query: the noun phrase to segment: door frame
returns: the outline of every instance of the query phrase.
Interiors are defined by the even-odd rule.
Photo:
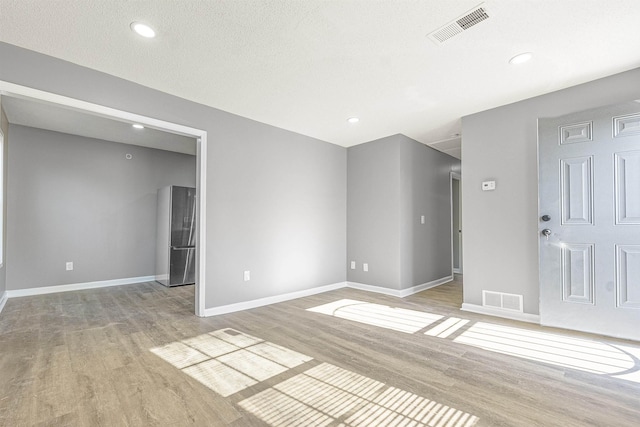
[[[462,178],[460,173],[456,172],[450,172],[450,209],[451,215],[450,219],[451,223],[451,258],[452,274],[463,274],[462,239],[459,240],[459,268],[454,268],[454,245],[453,243],[456,236],[460,238],[458,230],[454,230],[453,193],[453,181],[457,179],[459,190],[459,221],[460,227],[462,218],[461,212],[462,208],[462,199],[461,195],[462,187]]]
[[[195,316],[205,317],[206,249],[206,183],[207,161],[207,131],[178,124],[97,104],[36,89],[0,80],[0,95],[23,99],[40,101],[96,116],[114,120],[141,124],[146,127],[194,138],[196,139],[196,182],[197,200],[196,209],[198,232],[196,246],[195,312]]]

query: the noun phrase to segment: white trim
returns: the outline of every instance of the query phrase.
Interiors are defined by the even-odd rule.
[[[402,298],[413,294],[448,282],[452,280],[452,276],[448,276],[433,281],[402,290],[396,290],[382,287],[363,284],[355,282],[340,282],[306,290],[268,297],[216,307],[210,308],[204,310],[204,316],[208,317],[246,310],[295,299],[344,288],[350,288],[393,296]]]
[[[166,131],[177,134],[197,138],[197,178],[198,234],[196,242],[197,273],[195,288],[195,314],[202,317],[205,311],[206,243],[206,182],[207,160],[207,131],[190,127],[108,107],[12,83],[0,80],[0,94],[23,99],[32,99],[60,105],[66,108],[91,114],[97,116],[125,122],[137,122],[149,128]]]
[[[354,282],[346,282],[346,287],[364,291],[382,294],[391,296],[396,297],[400,297],[400,290],[387,288],[385,287],[371,285]]]
[[[251,309],[286,301],[326,292],[343,288],[347,286],[346,281],[332,284],[311,289],[293,292],[285,294],[262,298],[254,300],[237,303],[211,308],[205,309],[205,316],[214,316]]]
[[[540,316],[532,314],[515,312],[517,311],[495,309],[467,303],[463,303],[460,311],[466,311],[481,314],[498,317],[527,322],[531,323],[540,324]]]
[[[5,177],[6,173],[5,160],[5,136],[0,126],[0,269],[4,265],[5,253],[6,230],[4,226],[5,222],[5,208],[6,204],[5,191]],[[0,107],[0,117],[3,111]]]
[[[347,282],[347,287],[371,292],[383,294],[400,298],[406,297],[422,291],[428,289],[435,287],[453,280],[453,276],[447,276],[442,278],[408,288],[399,290],[395,289],[391,289],[383,287],[364,284],[356,282]]]
[[[7,290],[5,293],[8,298],[39,295],[62,292],[82,290],[97,288],[116,286],[134,284],[155,281],[155,276],[142,276],[138,277],[126,278],[109,280],[70,284],[51,286],[40,287],[18,290]]]
[[[453,272],[455,274],[462,274],[462,270],[460,269],[455,269],[454,267]]]
[[[174,123],[104,106],[28,87],[0,80],[0,94],[23,99],[34,99],[64,106],[70,109],[92,114],[96,116],[128,122],[138,122],[146,127],[151,128],[170,131],[185,136],[200,137],[205,131]]]
[[[0,298],[0,313],[1,313],[8,299],[8,295],[7,291],[5,291]]]
[[[195,304],[195,312],[196,316],[202,317],[206,316],[205,312],[206,308],[206,291],[205,287],[206,267],[206,184],[207,162],[207,135],[206,132],[197,139],[196,157],[197,155],[197,181],[196,185],[197,197],[197,208],[196,210],[198,235],[196,241],[196,269]]]
[[[429,282],[411,287],[412,288],[402,289],[400,292],[400,297],[403,298],[428,289],[453,281],[453,275],[449,275]]]

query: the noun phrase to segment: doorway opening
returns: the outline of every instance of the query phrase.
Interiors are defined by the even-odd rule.
[[[201,317],[205,315],[205,248],[206,226],[205,222],[206,212],[206,184],[207,132],[202,130],[150,117],[111,108],[11,83],[0,81],[0,96],[30,101],[79,113],[98,118],[111,120],[118,123],[137,124],[154,131],[167,133],[195,140],[196,174],[196,215],[197,233],[195,255],[195,314]],[[149,148],[162,148],[158,146],[149,146]]]
[[[461,209],[462,205],[461,190],[461,175],[455,172],[451,172],[451,227],[452,233],[451,237],[452,245],[452,270],[455,275],[462,275],[463,271],[462,242],[462,220]]]

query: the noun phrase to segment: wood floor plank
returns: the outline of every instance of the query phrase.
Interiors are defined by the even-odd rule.
[[[304,425],[321,411],[332,426],[369,425],[409,422],[405,415],[410,414],[414,423],[425,422],[470,426],[640,426],[640,380],[624,380],[611,373],[593,373],[580,368],[578,359],[573,367],[505,354],[469,344],[465,341],[481,324],[507,334],[506,348],[532,344],[539,336],[558,341],[545,343],[550,352],[564,340],[572,340],[606,353],[603,368],[613,370],[606,361],[640,372],[640,361],[623,352],[640,353],[640,344],[459,311],[462,295],[461,278],[403,299],[351,289],[342,289],[260,308],[209,318],[194,317],[194,286],[168,288],[152,283],[10,299],[0,315],[0,426],[278,426]],[[236,363],[233,354],[201,356],[213,366],[225,366],[218,372],[239,369],[239,374],[260,377],[226,398],[207,387],[207,382],[166,361],[150,350],[222,330],[230,340],[239,332],[309,357],[302,365],[273,370],[275,361],[265,362],[265,353],[242,350],[243,363]],[[348,298],[383,311],[369,316],[398,313],[423,319],[425,312],[441,317],[411,334],[368,323],[368,314],[356,321],[307,310]],[[320,384],[307,373],[330,365],[352,379],[321,386],[327,393],[321,396],[309,384]],[[380,391],[403,398],[396,401],[357,397],[359,377],[382,384]],[[330,408],[341,403],[330,396],[348,396],[353,393],[353,402],[362,402],[345,414]],[[455,324],[458,318],[467,321],[449,335],[424,334],[434,326]],[[274,402],[261,403],[260,414],[251,411],[260,396],[273,396]],[[491,328],[481,342],[496,340]],[[576,359],[599,357],[587,350]],[[264,373],[250,363],[265,363]],[[401,317],[383,322],[405,322]],[[327,415],[341,413],[337,419]]]

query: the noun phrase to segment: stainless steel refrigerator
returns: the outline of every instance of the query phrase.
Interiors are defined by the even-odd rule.
[[[156,281],[168,287],[195,283],[195,253],[196,231],[196,189],[191,187],[169,186],[158,190],[157,200],[158,204],[157,223]]]

